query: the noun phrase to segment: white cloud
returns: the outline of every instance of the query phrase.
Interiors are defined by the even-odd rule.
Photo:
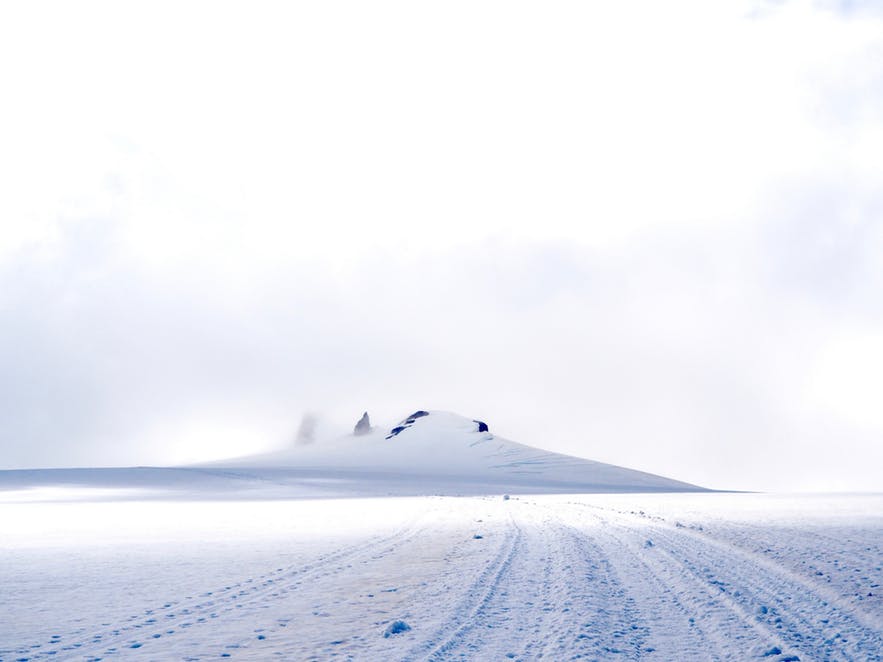
[[[876,433],[883,432],[883,413],[879,405],[879,394],[883,392],[883,339],[878,328],[864,330],[849,328],[835,335],[821,348],[815,358],[810,378],[807,382],[807,394],[812,404],[842,420]]]
[[[811,436],[821,445],[851,434],[859,458],[869,447],[857,429],[873,413],[869,399],[839,385],[853,381],[827,358],[855,328],[871,336],[883,323],[879,177],[881,78],[881,17],[794,1],[754,11],[753,3],[647,2],[636,5],[457,3],[428,7],[410,3],[293,5],[156,4],[140,10],[111,3],[7,6],[0,22],[0,79],[10,103],[0,115],[0,176],[9,189],[0,202],[0,335],[6,369],[3,446],[10,465],[43,462],[141,462],[219,451],[213,430],[226,429],[224,452],[249,437],[268,445],[290,439],[303,410],[320,408],[342,424],[368,407],[394,420],[400,407],[446,407],[493,419],[511,437],[710,484],[738,487],[874,484],[859,465],[793,458],[795,440]],[[799,464],[802,477],[781,483],[772,458]],[[831,417],[821,427],[810,404],[825,401]]]

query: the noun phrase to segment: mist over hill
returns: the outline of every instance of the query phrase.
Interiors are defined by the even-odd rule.
[[[176,467],[144,467],[16,470],[0,472],[0,490],[45,490],[48,499],[142,498],[208,499],[243,498],[268,499],[369,496],[470,495],[516,493],[598,493],[706,491],[700,487],[653,474],[538,449],[496,436],[487,423],[449,412],[418,410],[390,428],[363,423],[358,433],[303,443],[303,434],[293,446],[282,451],[204,464]]]

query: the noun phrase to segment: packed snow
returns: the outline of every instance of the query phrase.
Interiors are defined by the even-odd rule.
[[[779,495],[659,491],[659,485],[628,493],[609,482],[580,493],[562,493],[553,467],[586,472],[597,463],[581,466],[491,439],[471,427],[458,433],[469,442],[419,463],[421,452],[404,452],[423,469],[393,488],[394,497],[379,494],[386,475],[401,470],[399,451],[371,465],[322,465],[316,450],[311,484],[289,457],[260,466],[250,460],[214,468],[0,472],[0,660],[205,660],[218,658],[305,660],[571,660],[880,660],[883,649],[883,495]],[[412,442],[431,452],[432,434],[417,421],[387,441],[388,429],[357,437],[374,445]],[[526,457],[545,458],[522,491],[508,472]],[[447,471],[462,465],[464,452],[475,461],[463,477]],[[440,430],[467,424],[462,419],[438,417]],[[637,473],[619,469],[628,487]],[[471,489],[506,486],[477,496]],[[541,480],[548,480],[551,493],[540,494]],[[352,470],[339,479],[331,469]]]

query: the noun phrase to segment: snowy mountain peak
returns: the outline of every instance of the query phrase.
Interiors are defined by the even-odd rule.
[[[385,438],[388,440],[413,427],[419,420],[421,433],[426,434],[462,433],[467,432],[489,432],[486,424],[480,421],[470,419],[448,412],[418,410],[392,428]]]
[[[74,486],[76,494],[113,495],[117,498],[145,499],[186,498],[239,498],[246,492],[252,499],[289,499],[327,497],[458,495],[705,491],[696,486],[647,473],[526,446],[492,434],[485,422],[444,411],[418,410],[390,427],[363,425],[364,434],[352,433],[328,440],[315,436],[315,417],[305,417],[295,445],[283,451],[185,467],[140,467],[12,471],[0,472],[0,489],[46,489],[52,495],[65,494]]]
[[[527,446],[496,436],[485,422],[447,411],[417,410],[390,427],[377,426],[362,434],[352,434],[274,453],[238,459],[212,465],[218,467],[307,471],[317,475],[376,481],[394,491],[406,483],[409,491],[416,484],[431,491],[466,493],[505,491],[561,492],[690,491],[702,489],[695,486],[655,475]]]

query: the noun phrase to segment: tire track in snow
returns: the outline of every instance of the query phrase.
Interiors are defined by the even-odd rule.
[[[663,653],[663,659],[672,659],[687,655],[702,659],[725,661],[744,657],[745,651],[752,647],[765,646],[764,651],[772,650],[778,640],[752,622],[743,611],[731,602],[724,600],[700,580],[689,574],[685,575],[678,561],[666,558],[660,559],[659,543],[646,537],[646,532],[637,531],[608,521],[604,525],[610,537],[616,540],[631,557],[637,559],[644,568],[646,580],[661,591],[659,595],[664,597],[658,611],[660,626],[665,630],[655,635],[653,648]],[[673,607],[678,616],[679,633],[674,636],[670,629],[673,624],[672,611],[664,611],[667,606]],[[658,597],[644,593],[642,602],[653,601]],[[686,639],[692,642],[689,651],[684,650]],[[653,547],[646,546],[649,539]]]
[[[643,538],[652,538],[656,554],[643,555],[664,580],[681,593],[684,600],[699,606],[705,601],[708,607],[697,614],[715,640],[723,659],[742,657],[750,650],[758,657],[777,649],[783,659],[793,654],[803,659],[881,660],[883,645],[879,624],[872,615],[860,611],[830,589],[743,547],[711,537],[704,529],[697,530],[638,513],[577,502],[571,502],[604,521],[609,530],[616,531],[636,549]]]
[[[472,614],[469,627],[460,632],[448,646],[428,659],[512,659],[529,660],[543,658],[547,640],[561,629],[561,620],[575,620],[566,629],[572,632],[577,618],[568,598],[568,588],[571,583],[571,565],[562,556],[568,540],[554,518],[538,512],[535,506],[522,503],[512,509],[522,537],[506,572],[484,606]]]
[[[393,535],[373,545],[360,547],[355,554],[350,554],[334,563],[332,567],[324,567],[322,571],[298,578],[292,586],[263,598],[259,597],[249,602],[248,606],[256,605],[260,609],[270,609],[267,597],[282,600],[290,593],[295,593],[307,582],[314,584],[329,577],[335,577],[346,571],[353,569],[356,564],[364,566],[378,562],[382,562],[388,557],[431,530],[429,524],[419,527],[415,527],[400,535]],[[249,654],[248,649],[257,643],[277,639],[276,635],[289,626],[291,618],[275,618],[271,625],[260,626],[255,620],[251,622],[248,636],[229,639],[222,647],[221,657],[227,657],[234,652],[241,654]],[[217,657],[218,646],[213,646],[207,654],[192,659],[201,659],[205,657]],[[261,659],[265,656],[258,652],[251,652],[252,656]],[[342,645],[343,640],[332,642],[332,645]],[[319,654],[308,659],[322,659]],[[393,592],[399,589],[386,589]]]
[[[780,660],[794,654],[802,660],[881,660],[883,626],[873,613],[850,603],[832,587],[758,552],[763,530],[700,527],[678,527],[672,522],[587,503],[549,504],[541,498],[506,502],[493,534],[475,542],[463,535],[473,524],[444,530],[417,517],[400,530],[318,556],[306,564],[286,566],[193,599],[187,598],[130,618],[98,642],[77,630],[62,641],[86,641],[77,649],[55,641],[4,659],[82,659],[88,652],[99,658],[112,645],[111,656],[157,660],[217,658],[220,652],[250,659],[328,659],[477,660],[511,657],[524,660],[609,659]],[[305,639],[297,621],[285,626],[276,617],[309,604],[305,600],[349,585],[361,575],[351,568],[370,566],[376,578],[401,577],[396,566],[412,554],[419,561],[434,561],[407,585],[394,609],[413,604],[413,614],[403,614],[415,629],[385,640],[377,620],[369,623],[363,612],[333,623],[351,640],[319,645]],[[169,612],[196,622],[153,645],[151,639],[132,639],[132,634],[148,636],[167,627],[157,615]],[[243,640],[262,618],[279,636],[276,641]],[[445,557],[437,549],[456,540]],[[313,627],[312,635],[333,621],[329,619]],[[347,602],[347,609],[360,608],[365,602]],[[225,642],[239,647],[226,651]]]
[[[855,618],[867,628],[879,631],[883,609],[879,592],[875,595],[873,590],[879,588],[883,576],[879,575],[882,558],[873,534],[851,527],[844,528],[849,536],[845,541],[849,546],[844,548],[844,536],[820,532],[811,528],[777,524],[771,527],[743,521],[734,523],[716,520],[685,524],[657,514],[578,502],[572,504],[609,514],[615,513],[627,521],[652,522],[673,528],[686,535],[697,535],[702,540],[739,554],[801,585]],[[780,541],[796,537],[799,544],[782,546]],[[853,573],[843,572],[844,559],[852,567]]]
[[[119,625],[84,636],[84,630],[77,630],[62,636],[54,637],[48,642],[16,647],[15,660],[72,659],[100,660],[110,655],[118,655],[124,651],[134,653],[145,645],[192,631],[193,627],[199,627],[211,623],[216,626],[217,619],[269,600],[280,600],[304,583],[338,571],[343,566],[361,556],[388,552],[388,546],[398,547],[420,533],[421,529],[416,525],[424,514],[410,519],[392,533],[384,536],[376,536],[362,543],[347,546],[319,556],[304,564],[295,564],[228,585],[220,589],[203,593],[197,598],[187,598],[178,601],[170,600],[162,605],[131,616]]]
[[[646,642],[649,631],[636,602],[618,572],[612,555],[599,544],[597,540],[577,528],[559,521],[555,525],[561,533],[563,541],[561,547],[567,560],[561,593],[566,596],[568,618],[559,618],[544,640],[543,650],[553,659],[588,657],[592,658],[616,656],[620,659],[639,659],[647,651]]]
[[[693,617],[696,613],[682,602],[669,584],[649,567],[643,557],[644,550],[627,544],[595,512],[588,512],[590,520],[585,520],[586,510],[581,503],[573,503],[568,507],[546,508],[558,518],[558,526],[572,541],[561,543],[561,550],[580,549],[574,561],[568,561],[564,592],[567,596],[565,603],[573,613],[589,616],[578,621],[561,618],[542,649],[554,660],[583,658],[650,659],[676,659],[684,654],[695,659],[708,659],[708,639]],[[568,552],[568,560],[574,557]]]
[[[721,660],[744,659],[751,649],[759,658],[770,659],[763,654],[777,649],[786,650],[785,642],[773,632],[757,623],[741,606],[724,596],[705,580],[685,570],[681,561],[668,555],[656,532],[660,525],[652,525],[642,518],[588,504],[576,502],[570,505],[579,507],[602,524],[605,537],[615,541],[621,549],[610,556],[620,561],[628,557],[639,563],[645,570],[632,568],[624,573],[641,596],[642,603],[663,601],[651,607],[645,604],[645,610],[658,615],[662,630],[653,637],[652,649],[660,652],[663,660],[692,656],[701,659]],[[659,588],[659,593],[647,592],[645,586],[635,583],[638,575]],[[672,606],[681,618],[673,620],[671,611],[665,610]],[[670,630],[677,623],[681,629],[675,633]],[[666,530],[679,531],[675,528],[663,525]],[[684,647],[687,641],[692,642],[688,650]]]
[[[867,623],[828,599],[807,582],[785,569],[778,568],[766,559],[758,559],[744,551],[699,535],[666,527],[653,526],[653,536],[660,541],[663,552],[687,571],[710,593],[729,603],[734,611],[755,628],[761,628],[784,654],[798,655],[802,660],[811,659],[880,660],[883,643],[879,625]]]
[[[504,577],[509,570],[514,559],[523,545],[523,532],[510,515],[508,534],[498,553],[470,586],[462,600],[457,604],[452,613],[440,628],[404,659],[416,659],[439,660],[450,659],[453,651],[461,645],[465,636],[476,626],[477,619],[493,600],[499,590]]]
[[[767,527],[742,524],[737,527],[685,527],[690,531],[701,531],[704,540],[734,547],[738,551],[751,557],[754,561],[803,585],[809,590],[856,618],[866,627],[873,629],[875,624],[883,623],[883,601],[879,590],[883,580],[880,568],[883,557],[873,537],[863,539],[853,528],[840,537],[810,529],[790,526]],[[782,546],[781,540],[789,540],[789,545]]]
[[[742,548],[709,537],[706,533],[654,521],[649,523],[633,514],[590,507],[611,526],[633,537],[638,533],[637,524],[656,542],[657,557],[667,556],[667,563],[656,559],[657,568],[675,584],[680,581],[695,588],[696,597],[704,595],[710,607],[702,621],[718,623],[709,626],[725,653],[725,659],[743,655],[750,649],[758,658],[777,649],[782,658],[794,655],[802,658],[880,660],[880,639],[877,628],[865,618],[856,618],[853,609],[824,587],[817,586],[793,572]],[[859,642],[841,640],[841,630],[861,633]],[[826,618],[819,616],[819,605],[824,609]]]
[[[474,599],[465,607],[461,602],[445,625],[404,660],[499,659],[535,660],[594,659],[614,656],[618,659],[636,659],[653,650],[646,647],[648,628],[644,625],[636,602],[623,583],[607,553],[584,532],[562,522],[558,513],[533,503],[521,501],[513,512],[521,540],[509,546],[505,546],[468,592]],[[444,635],[452,627],[453,633]]]

